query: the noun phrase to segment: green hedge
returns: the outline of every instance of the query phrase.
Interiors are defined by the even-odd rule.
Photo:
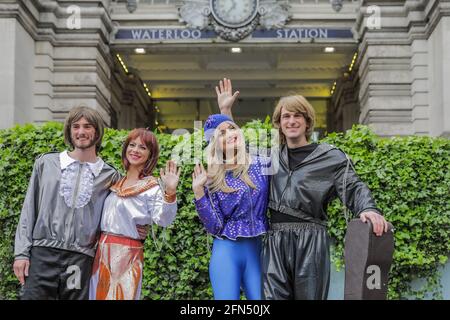
[[[338,145],[352,157],[359,175],[370,187],[379,206],[395,227],[396,248],[389,289],[389,298],[394,299],[403,298],[412,294],[420,298],[427,291],[434,291],[440,297],[436,271],[438,266],[445,263],[450,250],[450,201],[449,197],[450,179],[449,167],[450,151],[450,142],[446,139],[423,137],[410,137],[387,139],[378,138],[365,126],[356,126],[346,134],[330,134],[324,141]],[[150,236],[146,242],[143,293],[143,299],[211,299],[212,293],[209,282],[208,271],[211,238],[207,236],[197,216],[192,202],[191,181],[192,164],[186,164],[183,168],[179,191],[179,212],[173,225],[166,229],[154,228],[156,242]],[[58,123],[47,123],[41,126],[26,125],[0,131],[0,299],[13,299],[17,297],[18,283],[12,271],[14,234],[35,157],[45,152],[65,149],[62,133],[62,125]],[[336,201],[329,208],[329,233],[337,241],[333,256],[336,265],[342,266],[342,254],[345,225],[340,204]],[[101,156],[105,161],[120,169],[120,149],[127,131],[106,129]],[[176,145],[185,145],[194,141],[192,136],[182,136],[175,139],[168,134],[158,134],[161,149],[160,166],[169,158]],[[428,278],[430,284],[421,292],[410,292],[409,283],[416,276]],[[264,123],[257,121],[247,124],[246,128],[271,128],[267,118]],[[193,146],[186,145],[193,150]]]

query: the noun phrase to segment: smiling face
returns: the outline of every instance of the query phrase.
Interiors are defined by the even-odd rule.
[[[150,151],[146,145],[141,139],[139,136],[136,138],[131,140],[128,145],[127,148],[126,153],[126,157],[130,165],[135,167],[138,168],[144,167],[150,155]]]
[[[233,156],[240,145],[241,141],[241,137],[240,135],[239,128],[227,121],[220,124],[217,129],[219,131],[218,136],[218,147],[219,145],[226,156],[227,159],[229,156]]]
[[[70,129],[71,139],[73,146],[78,149],[88,149],[94,146],[96,142],[97,138],[96,134],[96,130],[93,124],[89,123],[83,116],[77,121],[73,122]]]
[[[299,112],[292,112],[287,110],[283,107],[281,111],[280,124],[282,131],[285,136],[287,141],[294,141],[306,139],[306,133],[308,126],[305,118],[303,114]]]
[[[289,148],[293,148],[300,147],[307,144],[313,132],[315,123],[315,113],[314,109],[307,99],[300,95],[293,95],[280,98],[272,116],[274,128],[279,130],[281,144],[287,144]]]

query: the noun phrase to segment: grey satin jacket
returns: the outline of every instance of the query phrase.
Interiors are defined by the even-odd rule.
[[[36,159],[17,228],[15,240],[15,259],[30,257],[30,251],[32,246],[48,247],[72,251],[95,257],[95,251],[100,229],[100,223],[104,201],[110,192],[109,187],[120,178],[119,173],[111,166],[105,163],[100,159],[94,164],[79,162],[69,157],[66,151],[61,153],[47,153]]]

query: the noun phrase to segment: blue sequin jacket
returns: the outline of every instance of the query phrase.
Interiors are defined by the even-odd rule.
[[[200,219],[208,232],[219,238],[227,238],[235,241],[239,237],[255,237],[264,234],[268,229],[268,221],[266,213],[268,204],[269,186],[269,180],[270,176],[266,174],[266,169],[270,164],[270,158],[264,157],[252,156],[252,160],[248,172],[249,176],[256,187],[256,190],[245,184],[239,177],[234,177],[232,171],[226,171],[225,180],[229,187],[238,190],[231,193],[219,191],[210,194],[205,186],[205,195],[200,199],[194,201]]]

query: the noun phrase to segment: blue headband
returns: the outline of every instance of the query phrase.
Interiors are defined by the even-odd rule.
[[[214,134],[215,129],[222,123],[226,121],[229,121],[234,123],[232,119],[229,117],[225,115],[221,114],[213,114],[208,117],[204,125],[204,134],[205,140],[209,143],[211,139]]]

